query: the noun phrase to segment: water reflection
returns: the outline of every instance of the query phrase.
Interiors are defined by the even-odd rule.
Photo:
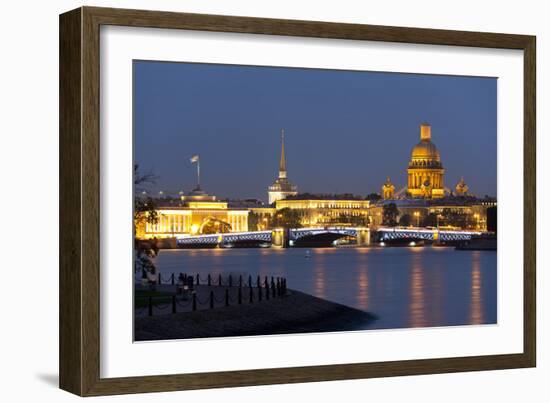
[[[356,306],[360,309],[368,311],[369,307],[369,284],[368,261],[368,253],[369,249],[365,248],[357,249],[359,263],[357,271],[358,275],[357,277]]]
[[[417,253],[412,256],[412,269],[410,285],[410,327],[422,327],[427,325],[425,308],[426,310],[424,291],[424,287],[423,270],[420,257]]]
[[[169,275],[173,272],[200,273],[201,278],[206,278],[209,272],[212,276],[234,274],[243,274],[243,278],[272,277],[283,276],[287,278],[289,287],[325,299],[374,313],[380,318],[368,328],[387,328],[458,325],[486,323],[496,323],[496,262],[496,254],[492,252],[455,251],[451,248],[405,247],[401,248],[344,248],[310,249],[309,258],[305,249],[262,249],[188,250],[161,251],[157,261],[160,271]]]
[[[472,256],[471,283],[471,291],[470,314],[470,324],[480,324],[484,323],[483,312],[482,303],[483,305],[482,294],[482,284],[480,262],[480,251],[475,251]]]
[[[327,266],[326,257],[322,254],[315,254],[314,266],[313,270],[314,276],[313,275],[314,283],[315,296],[325,299],[327,297],[326,292],[326,274]],[[305,255],[304,259],[310,259],[309,255]]]
[[[369,287],[368,268],[364,267],[359,270],[358,286],[357,295],[357,308],[367,311],[369,308]]]
[[[444,285],[442,277],[442,273],[445,269],[444,265],[438,264],[434,266],[431,276],[431,288],[432,300],[430,303],[430,307],[431,319],[428,325],[433,324],[441,324],[445,321],[443,309],[444,299],[444,291],[443,287]]]

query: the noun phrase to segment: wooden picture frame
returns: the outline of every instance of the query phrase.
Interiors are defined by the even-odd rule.
[[[535,257],[536,253],[536,151],[535,147],[536,79],[536,41],[534,36],[318,22],[102,8],[83,7],[60,15],[60,346],[60,388],[82,396],[101,395],[319,381],[531,367],[536,365]],[[524,50],[524,273],[524,316],[523,353],[498,355],[284,368],[117,378],[100,378],[99,251],[100,205],[99,90],[100,25],[112,25],[260,34],[443,45]]]

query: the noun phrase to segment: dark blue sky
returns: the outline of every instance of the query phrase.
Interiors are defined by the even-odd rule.
[[[496,195],[497,79],[487,78],[325,70],[134,61],[134,158],[143,170],[151,170],[160,178],[151,190],[171,192],[191,190],[195,184],[196,170],[189,160],[193,154],[199,154],[201,161],[201,182],[205,190],[222,198],[267,198],[267,188],[277,176],[281,128],[285,129],[288,176],[301,192],[366,194],[379,191],[387,175],[399,189],[406,185],[406,170],[412,148],[419,140],[419,124],[425,121],[432,125],[432,140],[439,149],[444,167],[446,187],[453,188],[462,175],[475,195]]]

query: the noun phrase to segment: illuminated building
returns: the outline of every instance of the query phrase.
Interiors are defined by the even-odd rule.
[[[153,224],[146,223],[137,228],[137,236],[144,239],[153,238],[162,238],[175,237],[179,235],[197,234],[228,231],[233,232],[241,232],[248,231],[248,209],[240,209],[229,208],[227,202],[217,201],[215,196],[209,195],[198,187],[189,194],[181,197],[181,202],[177,205],[164,205],[160,202],[157,210],[159,223]]]
[[[291,184],[287,177],[286,163],[284,141],[284,131],[281,131],[281,151],[279,169],[279,175],[274,184],[268,187],[268,191],[269,205],[279,200],[284,199],[289,196],[293,196],[297,194],[297,187]]]
[[[465,182],[463,177],[462,176],[460,180],[457,184],[455,188],[455,192],[457,196],[464,196],[468,195],[468,192],[469,188]]]
[[[381,191],[382,200],[371,204],[369,215],[372,227],[383,226],[384,206],[394,203],[399,212],[396,218],[397,222],[405,226],[433,226],[453,228],[472,229],[487,231],[487,209],[496,206],[496,200],[491,198],[479,199],[469,193],[469,188],[462,177],[458,182],[453,193],[444,186],[444,170],[438,150],[431,140],[431,126],[423,122],[420,127],[420,142],[413,147],[407,171],[407,186],[397,192],[389,177],[382,186]]]
[[[368,224],[369,205],[371,203],[367,200],[357,198],[335,199],[325,198],[315,199],[295,199],[292,198],[276,201],[276,209],[279,210],[286,208],[297,210],[300,214],[302,226],[327,225],[359,225],[363,226]]]
[[[298,194],[297,187],[291,184],[287,177],[284,138],[284,132],[281,131],[281,152],[279,168],[279,176],[273,185],[268,188],[269,201],[270,207],[251,208],[250,211],[258,216],[258,229],[268,229],[276,215],[284,209],[289,209],[297,212],[301,226],[305,227],[318,226],[367,226],[370,201],[349,194],[339,195],[328,195]]]
[[[439,152],[436,147],[431,141],[431,128],[429,124],[423,123],[420,127],[420,141],[413,149],[411,153],[411,159],[407,168],[408,179],[407,192],[408,196],[416,198],[440,198],[445,196],[444,181],[444,170],[441,161]]]
[[[483,231],[487,231],[487,209],[497,205],[496,200],[492,199],[478,199],[474,197],[445,197],[445,198],[430,200],[420,199],[405,199],[383,200],[371,205],[370,210],[370,218],[371,226],[375,227],[384,226],[383,221],[384,206],[392,203],[396,205],[399,213],[396,218],[398,223],[401,222],[401,226],[408,222],[407,226],[411,226],[416,227],[421,226],[442,227],[451,229],[467,229]]]
[[[367,226],[368,220],[370,201],[350,195],[320,195],[302,194],[304,195],[289,196],[288,198],[277,200],[274,208],[254,208],[250,210],[260,216],[260,224],[264,218],[267,225],[274,215],[279,213],[283,209],[289,209],[297,212],[300,219],[300,223],[303,227],[314,226]]]
[[[394,197],[395,191],[395,187],[392,183],[389,177],[388,176],[386,181],[382,187],[382,198],[385,199],[393,199]]]

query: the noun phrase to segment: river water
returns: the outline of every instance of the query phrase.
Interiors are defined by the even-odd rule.
[[[157,259],[158,269],[165,275],[182,272],[193,274],[199,273],[204,279],[209,273],[216,278],[220,274],[248,277],[281,276],[287,278],[288,287],[335,302],[373,313],[378,316],[378,320],[368,325],[367,329],[447,326],[456,325],[497,323],[497,256],[495,251],[457,251],[452,248],[427,246],[423,247],[324,248],[246,249],[162,250]]]

